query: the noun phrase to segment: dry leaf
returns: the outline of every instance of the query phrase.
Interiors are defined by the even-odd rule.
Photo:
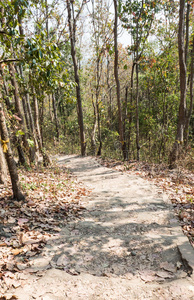
[[[18,221],[18,225],[21,226],[29,221],[29,219],[21,218],[19,218]]]
[[[21,249],[12,249],[11,251],[14,256],[16,256],[24,251],[22,250],[24,249],[19,248]]]
[[[16,222],[16,219],[12,217],[9,217],[7,221],[8,223],[12,224]]]
[[[19,270],[23,270],[27,268],[26,264],[22,263],[17,263],[16,265]]]
[[[147,270],[139,272],[141,279],[146,282],[150,282],[156,280],[155,273],[155,272],[150,270],[146,271]]]
[[[6,269],[10,271],[13,271],[15,266],[15,263],[13,262],[7,262],[6,265]]]
[[[1,242],[0,240],[0,247],[3,247],[8,245],[4,242]]]

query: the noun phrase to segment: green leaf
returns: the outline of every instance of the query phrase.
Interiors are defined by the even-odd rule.
[[[128,67],[125,63],[124,68],[126,71]]]
[[[41,50],[39,50],[39,54],[40,58],[43,58],[43,55]]]
[[[29,147],[34,147],[34,141],[30,139],[27,139],[27,140]]]
[[[29,39],[27,39],[27,42],[30,47],[31,47],[31,43]]]
[[[109,50],[109,55],[111,56],[112,55],[114,51],[113,50]]]
[[[18,137],[26,134],[22,131],[20,130],[19,129],[16,133],[16,137]]]
[[[121,11],[121,1],[119,1],[118,4],[118,12],[120,15]]]

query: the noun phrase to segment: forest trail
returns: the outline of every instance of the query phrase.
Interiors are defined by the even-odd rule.
[[[28,284],[15,290],[15,295],[21,300],[40,299],[44,300],[55,299],[59,300],[66,299],[86,299],[118,300],[122,299],[133,300],[159,299],[163,300],[178,299],[182,300],[194,299],[194,289],[193,278],[186,275],[189,270],[185,268],[177,247],[177,236],[173,230],[176,222],[170,209],[171,207],[167,200],[164,201],[162,193],[157,187],[140,177],[115,171],[102,166],[94,158],[88,157],[83,158],[76,156],[57,156],[59,165],[67,167],[91,190],[91,194],[83,199],[83,205],[86,209],[82,213],[82,217],[65,225],[53,241],[49,241],[41,255],[36,259],[35,266],[48,265],[48,269],[41,278],[36,275],[29,275]]]

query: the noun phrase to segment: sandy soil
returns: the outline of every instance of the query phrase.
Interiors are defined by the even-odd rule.
[[[14,290],[14,294],[21,300],[40,299],[44,300],[51,299],[85,299],[117,299],[139,300],[154,299],[175,300],[194,299],[194,285],[193,280],[190,276],[190,271],[183,262],[177,247],[177,242],[173,232],[173,226],[176,222],[172,212],[170,204],[158,188],[140,177],[117,172],[102,166],[92,157],[81,158],[77,156],[61,156],[57,157],[59,165],[68,167],[77,177],[81,181],[92,191],[89,197],[84,198],[83,205],[86,209],[82,213],[81,218],[67,224],[56,235],[55,239],[49,241],[41,255],[32,262],[32,269],[40,271],[27,276],[27,284]]]

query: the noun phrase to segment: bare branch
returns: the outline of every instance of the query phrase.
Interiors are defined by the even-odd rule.
[[[0,61],[0,64],[5,63],[14,62],[21,61],[21,59],[16,59],[12,58],[10,59],[5,59]]]

